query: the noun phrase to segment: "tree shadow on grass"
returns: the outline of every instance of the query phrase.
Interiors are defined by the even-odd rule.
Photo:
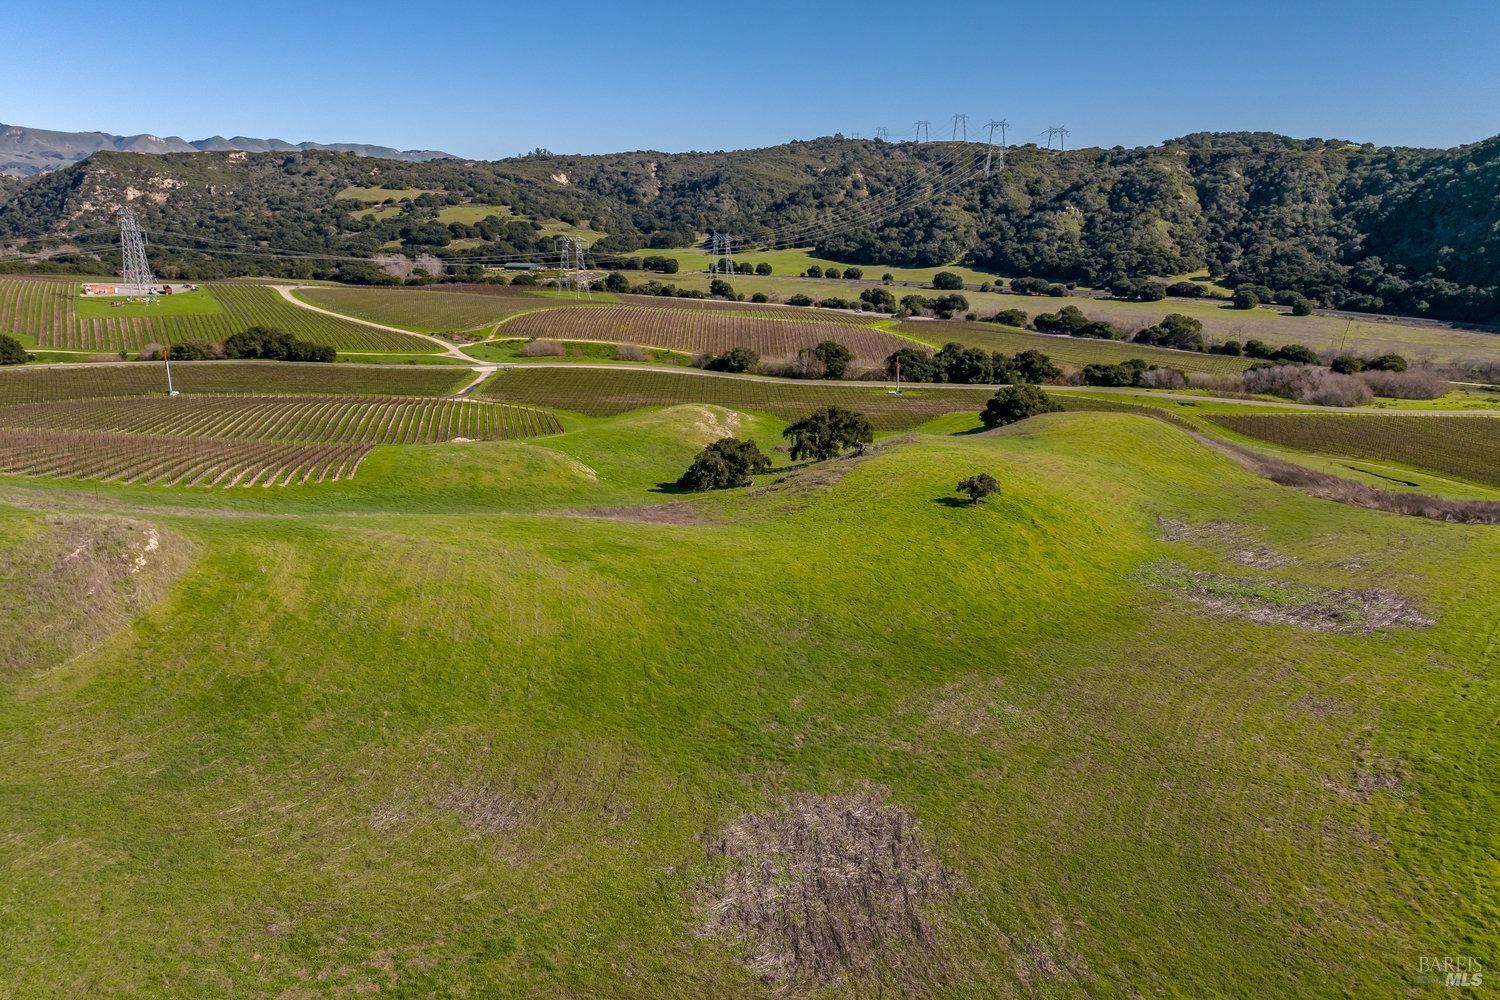
[[[975,506],[975,502],[964,498],[947,496],[942,496],[934,498],[933,502],[950,508],[965,509]]]

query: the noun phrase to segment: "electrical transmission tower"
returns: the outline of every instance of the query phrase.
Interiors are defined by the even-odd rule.
[[[992,120],[985,126],[989,130],[988,147],[985,165],[985,176],[989,177],[991,170],[991,160],[994,149],[994,133],[997,128],[1001,133],[1001,139],[999,163],[1002,173],[1004,169],[1004,160],[1006,145],[1006,137],[1009,123],[1003,119],[998,121]]]
[[[571,240],[573,252],[573,269],[575,297],[586,297],[591,298],[591,291],[588,286],[583,239],[576,237]]]
[[[914,141],[918,143],[925,141],[930,141],[930,134],[929,121],[925,120],[920,120],[915,123],[916,127]]]
[[[874,134],[877,141],[886,142],[889,138],[889,130],[885,127],[882,126],[875,129]]]
[[[129,204],[120,207],[119,216],[123,284],[129,289],[128,294],[148,296],[148,301],[154,301],[154,279],[146,256],[144,235]]]
[[[735,273],[732,256],[733,252],[733,237],[727,233],[715,231],[712,235],[710,274],[714,276],[731,276]]]
[[[961,128],[963,141],[967,142],[967,114],[957,113],[953,117],[953,141],[958,141]]]
[[[1058,151],[1065,150],[1065,140],[1070,131],[1065,127],[1059,126],[1057,127],[1050,127],[1046,130],[1047,136],[1047,148],[1052,149],[1052,141],[1055,137],[1058,141]]]

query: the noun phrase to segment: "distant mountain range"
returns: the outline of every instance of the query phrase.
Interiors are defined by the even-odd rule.
[[[65,167],[99,151],[106,150],[151,154],[206,152],[294,152],[312,150],[331,150],[384,159],[411,162],[423,162],[440,159],[458,159],[450,153],[433,150],[399,150],[384,146],[354,143],[290,143],[280,139],[264,139],[239,136],[228,138],[217,135],[204,139],[188,141],[176,136],[161,137],[148,134],[123,136],[100,132],[67,132],[0,124],[0,174],[28,176]]]

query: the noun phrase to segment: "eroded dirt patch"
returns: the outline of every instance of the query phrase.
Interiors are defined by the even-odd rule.
[[[596,508],[569,512],[568,516],[594,518],[642,523],[681,525],[702,524],[704,520],[697,506],[688,502],[670,502],[672,503],[635,505],[613,508]]]
[[[721,830],[708,848],[709,857],[724,863],[724,872],[702,889],[703,933],[727,936],[745,945],[748,965],[768,982],[783,990],[815,986],[884,969],[912,987],[921,984],[935,941],[927,910],[949,892],[949,878],[926,844],[913,815],[887,801],[884,790],[870,789],[845,795],[800,795],[775,811],[743,815]]]
[[[1142,576],[1149,584],[1215,614],[1263,624],[1287,624],[1322,632],[1365,633],[1396,627],[1427,627],[1436,620],[1422,613],[1408,596],[1385,588],[1334,589],[1264,578],[1240,577],[1206,571],[1193,570],[1176,563],[1159,562],[1147,567]]]
[[[1201,544],[1223,550],[1227,559],[1245,565],[1266,569],[1276,568],[1296,562],[1295,558],[1248,540],[1242,527],[1228,521],[1212,521],[1196,524],[1171,518],[1157,517],[1157,526],[1162,540],[1176,542],[1183,541]]]

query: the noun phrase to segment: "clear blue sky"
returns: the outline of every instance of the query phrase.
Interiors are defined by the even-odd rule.
[[[907,136],[915,119],[930,119],[934,138],[948,133],[953,112],[966,112],[972,126],[1003,115],[1018,142],[1055,123],[1072,129],[1069,145],[1138,145],[1199,130],[1263,130],[1391,144],[1447,146],[1500,134],[1500,0],[1129,3],[782,3],[778,2],[551,4],[305,0],[301,3],[83,3],[0,0],[5,87],[0,88],[0,122],[47,128],[205,137],[214,133],[442,149],[473,158],[496,158],[541,146],[560,152],[741,148],[839,132],[872,135],[878,125]]]

